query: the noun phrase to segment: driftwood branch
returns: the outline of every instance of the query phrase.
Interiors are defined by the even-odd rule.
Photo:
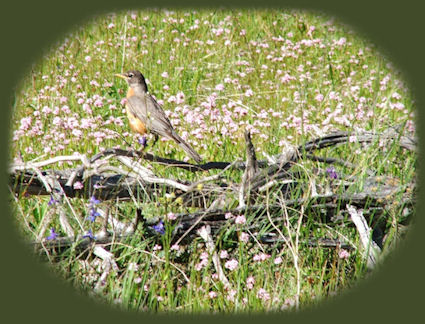
[[[15,164],[10,167],[10,184],[12,191],[18,194],[35,195],[46,195],[51,193],[43,182],[45,176],[54,176],[62,188],[67,197],[83,197],[88,198],[95,194],[101,200],[118,199],[131,199],[131,193],[140,191],[140,189],[152,196],[160,192],[174,193],[178,197],[184,193],[183,187],[194,185],[186,181],[176,181],[167,183],[158,179],[154,181],[144,178],[140,178],[137,173],[120,169],[121,172],[90,172],[89,169],[101,170],[102,168],[96,163],[103,158],[112,156],[137,158],[167,166],[180,168],[193,172],[230,168],[238,170],[246,170],[247,162],[210,162],[200,165],[196,165],[181,161],[163,158],[141,151],[117,149],[108,149],[95,155],[89,159],[83,155],[60,157],[36,163],[27,163]],[[350,137],[354,137],[358,143],[369,143],[379,140],[391,140],[398,137],[401,146],[408,150],[415,150],[416,141],[408,137],[399,135],[392,129],[382,134],[377,134],[366,132],[357,135],[345,132],[334,133],[308,142],[284,154],[278,154],[271,159],[276,162],[256,161],[256,168],[264,169],[264,172],[253,177],[252,170],[248,172],[251,190],[255,191],[272,180],[276,181],[293,177],[288,171],[293,165],[303,157],[310,159],[327,163],[338,163],[348,167],[356,167],[351,164],[340,159],[332,158],[323,158],[315,156],[311,152],[337,145],[350,142]],[[66,160],[71,161],[82,160],[82,165],[74,169],[58,170],[53,169],[41,170],[40,167]],[[185,199],[195,205],[199,204],[199,197],[205,198],[206,192],[198,193],[192,192],[190,196],[185,194]],[[83,184],[83,189],[75,189],[73,185],[78,181]],[[252,148],[247,150],[252,153]],[[368,173],[373,176],[373,171]],[[222,184],[218,185],[222,187],[226,185]]]
[[[110,215],[109,211],[98,210],[104,219],[101,235],[78,237],[67,218],[72,217],[79,223],[78,215],[67,215],[63,206],[75,197],[90,198],[94,197],[103,201],[134,200],[136,196],[145,201],[156,201],[157,196],[169,195],[189,206],[200,208],[197,212],[178,214],[173,233],[173,243],[196,238],[196,231],[202,228],[209,228],[213,234],[232,224],[233,219],[228,219],[225,215],[251,215],[256,221],[245,226],[251,233],[258,232],[269,225],[272,214],[274,224],[282,224],[287,221],[288,210],[295,211],[302,207],[304,215],[308,213],[309,220],[334,226],[342,223],[353,227],[352,208],[356,208],[375,232],[384,231],[386,222],[381,220],[393,202],[393,198],[396,194],[400,205],[411,211],[414,205],[414,182],[402,188],[388,177],[375,177],[373,170],[368,170],[369,177],[364,180],[363,191],[353,193],[348,190],[339,193],[317,193],[315,187],[313,195],[297,199],[290,199],[292,190],[303,187],[303,176],[291,168],[303,158],[330,164],[339,164],[349,168],[356,168],[350,163],[338,158],[315,156],[314,152],[333,146],[354,142],[365,144],[377,141],[397,141],[404,150],[416,150],[416,141],[399,133],[392,128],[381,134],[366,132],[357,134],[342,132],[334,133],[308,142],[295,148],[287,148],[285,152],[258,162],[249,132],[245,133],[246,149],[246,162],[212,162],[196,165],[181,161],[158,157],[143,151],[108,149],[89,158],[83,155],[57,157],[44,161],[15,164],[10,167],[10,190],[23,198],[30,195],[50,195],[55,203],[56,210],[48,219],[57,213],[62,228],[68,237],[33,243],[46,249],[60,249],[75,245],[82,249],[88,248],[93,244],[113,244],[114,240],[125,239],[133,233],[142,217],[138,208],[136,220],[129,225],[122,224]],[[141,164],[142,160],[166,166],[179,168],[203,176],[207,170],[222,170],[218,174],[207,175],[193,182],[159,177]],[[354,248],[345,242],[325,238],[317,240],[309,239],[304,244],[311,246]],[[271,229],[266,233],[258,234],[257,241],[266,244],[277,244],[284,239]],[[152,227],[160,221],[160,217],[152,217],[143,221],[147,236],[159,237]],[[82,162],[76,168],[61,170],[46,167],[62,161]],[[232,182],[230,178],[224,178],[224,173],[230,170],[244,170],[241,183]],[[330,186],[346,189],[350,188],[350,183],[342,178],[332,182]],[[275,201],[270,204],[264,204],[264,197],[273,191]],[[119,165],[111,165],[110,158],[115,158]],[[107,234],[110,227],[114,230],[113,238]],[[290,216],[296,219],[298,214],[294,212]],[[406,212],[406,219],[414,212]],[[48,224],[42,224],[43,232]]]

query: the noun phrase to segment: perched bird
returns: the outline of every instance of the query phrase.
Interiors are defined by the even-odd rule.
[[[155,140],[160,136],[174,140],[184,151],[198,163],[202,162],[202,159],[197,152],[178,135],[172,126],[168,118],[162,108],[153,97],[149,94],[145,79],[141,72],[136,70],[132,70],[123,74],[116,74],[116,76],[127,80],[129,87],[127,95],[126,111],[130,127],[133,131],[143,135],[149,132],[155,135]]]

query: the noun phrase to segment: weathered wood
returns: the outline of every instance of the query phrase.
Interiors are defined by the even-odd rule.
[[[252,216],[255,221],[246,225],[246,229],[253,233],[267,227],[270,223],[270,216],[278,227],[285,223],[289,213],[291,219],[300,219],[297,211],[301,209],[310,216],[302,218],[302,222],[313,221],[331,226],[341,225],[354,226],[347,210],[348,206],[354,206],[359,209],[372,230],[384,232],[387,221],[384,217],[393,204],[396,194],[398,204],[408,210],[405,219],[409,219],[415,204],[414,191],[415,183],[400,186],[393,178],[383,176],[375,177],[373,171],[365,170],[370,176],[363,180],[362,192],[352,192],[348,190],[350,186],[343,178],[330,184],[341,193],[297,195],[301,199],[290,199],[294,189],[309,193],[303,174],[289,169],[303,158],[332,164],[338,163],[348,168],[357,167],[341,159],[315,156],[312,152],[343,143],[349,143],[352,136],[356,136],[356,142],[365,144],[380,140],[392,141],[397,138],[404,149],[415,150],[415,140],[398,134],[393,128],[381,134],[366,132],[357,135],[344,132],[337,132],[305,143],[296,148],[288,148],[285,153],[271,157],[266,161],[257,161],[254,148],[249,133],[245,133],[247,161],[211,162],[199,165],[158,157],[143,151],[108,149],[89,158],[82,155],[55,158],[41,162],[12,165],[10,169],[9,188],[21,198],[32,195],[50,195],[57,204],[54,208],[59,216],[61,226],[69,237],[34,243],[39,248],[60,250],[72,246],[85,249],[94,244],[112,244],[114,240],[125,239],[134,234],[113,232],[114,236],[102,235],[96,239],[75,235],[68,223],[62,200],[78,197],[88,199],[94,197],[103,201],[130,200],[136,196],[145,201],[157,201],[158,196],[170,195],[188,206],[200,208],[197,212],[178,214],[172,242],[193,240],[198,229],[208,226],[213,234],[232,224],[233,219],[227,219],[225,214]],[[138,162],[142,160],[199,173],[214,169],[223,171],[192,182],[180,179],[167,179],[159,177]],[[67,159],[82,162],[77,168],[61,170],[41,168]],[[278,243],[283,239],[276,236],[277,227],[255,238],[266,244]],[[308,240],[306,245],[313,246],[350,248],[345,242]],[[146,237],[159,237],[152,227],[161,220],[158,216],[143,221]],[[229,170],[244,170],[241,184],[222,176]],[[102,233],[107,235],[109,220],[109,211],[103,212],[104,218]],[[114,156],[124,168],[111,165],[108,160]],[[264,198],[272,192],[275,197],[273,203],[265,203]],[[141,216],[138,210],[137,221],[130,227],[134,231]],[[82,183],[82,188],[74,187],[77,182]],[[228,206],[236,206],[239,200],[239,207],[233,208]],[[44,232],[48,224],[43,224]]]

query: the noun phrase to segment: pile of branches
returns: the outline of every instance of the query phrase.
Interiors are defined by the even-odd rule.
[[[307,142],[297,147],[288,148],[282,153],[264,160],[257,160],[250,134],[245,132],[246,150],[246,161],[212,162],[196,165],[186,162],[158,157],[143,151],[116,149],[107,149],[89,158],[83,154],[55,157],[44,161],[14,163],[10,168],[10,189],[19,200],[32,195],[50,195],[56,207],[46,222],[56,215],[66,236],[47,241],[42,237],[47,226],[41,231],[35,244],[45,249],[65,248],[71,246],[83,248],[109,243],[113,240],[124,239],[132,235],[137,226],[144,225],[146,235],[154,237],[159,235],[152,227],[160,221],[161,216],[144,218],[142,209],[138,209],[136,217],[129,223],[123,223],[111,216],[108,209],[99,212],[104,219],[102,232],[94,236],[75,233],[70,223],[64,205],[75,197],[105,201],[135,201],[135,196],[146,201],[166,195],[197,211],[178,214],[172,241],[179,243],[199,234],[197,230],[207,226],[213,235],[235,221],[225,215],[252,215],[255,219],[247,230],[258,235],[255,239],[265,244],[272,244],[286,239],[281,235],[277,235],[279,225],[288,220],[288,210],[302,212],[322,223],[333,224],[347,223],[351,226],[356,226],[361,236],[365,237],[365,244],[370,244],[369,237],[373,236],[373,243],[379,245],[385,225],[385,216],[393,201],[393,196],[402,197],[399,202],[406,212],[406,222],[414,211],[414,182],[402,187],[390,177],[376,176],[373,170],[364,170],[367,174],[362,191],[353,193],[348,188],[356,179],[351,176],[345,177],[340,174],[328,174],[335,179],[334,186],[348,190],[333,194],[332,187],[327,190],[318,190],[315,184],[302,181],[302,174],[292,169],[303,158],[330,164],[336,164],[355,169],[355,165],[341,159],[315,155],[322,149],[353,142],[367,144],[379,141],[390,143],[396,140],[403,149],[411,151],[416,149],[416,140],[401,134],[394,127],[382,133],[365,132],[359,133],[336,132]],[[157,177],[152,170],[142,166],[141,161],[149,162],[201,174],[199,180],[192,182],[186,180]],[[349,243],[338,240],[324,238],[319,240],[308,240],[305,244],[315,246],[353,248]],[[79,167],[67,169],[45,169],[50,165],[66,161],[80,161]],[[242,180],[238,183],[231,181],[224,174],[230,170],[243,170]],[[291,199],[294,190],[300,190],[301,185],[303,193],[296,199]],[[278,198],[269,203],[267,197],[271,192]],[[120,162],[119,167],[109,163],[112,157]],[[212,175],[203,176],[209,170],[222,170]],[[75,183],[83,184],[77,189]],[[321,170],[311,170],[312,174]]]

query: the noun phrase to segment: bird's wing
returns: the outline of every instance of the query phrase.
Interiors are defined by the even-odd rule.
[[[147,94],[143,96],[133,96],[128,99],[128,104],[130,112],[139,119],[145,123],[149,131],[158,135],[168,137],[173,137],[173,128],[170,122],[165,113],[161,107],[151,95]]]

